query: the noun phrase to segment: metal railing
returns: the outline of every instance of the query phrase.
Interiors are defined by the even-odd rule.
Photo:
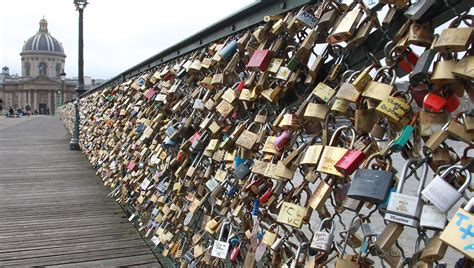
[[[206,28],[170,47],[124,71],[100,85],[86,92],[80,96],[81,98],[93,93],[114,85],[118,84],[132,77],[139,75],[199,49],[217,40],[221,39],[262,23],[264,15],[277,15],[302,6],[309,3],[315,3],[319,1],[305,0],[278,1],[270,0],[260,0],[244,8]],[[351,49],[347,62],[350,67],[360,67],[366,60],[367,51],[373,52],[376,58],[380,59],[384,57],[383,52],[384,47],[407,20],[402,12],[397,12],[391,24],[384,32],[377,30],[370,34],[368,39],[363,46],[355,47]],[[460,13],[470,9],[473,6],[471,0],[446,0],[442,1],[437,1],[418,22],[433,21],[433,27],[438,27],[451,19]],[[331,66],[333,62],[326,63],[326,67]]]

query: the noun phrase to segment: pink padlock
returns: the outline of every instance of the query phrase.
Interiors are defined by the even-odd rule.
[[[236,261],[238,256],[239,256],[240,252],[240,243],[235,247],[233,248],[231,253],[230,256],[230,260],[234,262]]]
[[[291,138],[291,133],[288,131],[283,131],[277,138],[273,143],[273,144],[277,150],[281,150],[282,149],[287,145]]]

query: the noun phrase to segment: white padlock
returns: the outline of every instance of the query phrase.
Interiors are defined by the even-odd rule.
[[[443,212],[446,213],[454,206],[457,201],[459,201],[463,193],[470,184],[471,182],[471,173],[467,170],[463,170],[466,176],[466,179],[463,185],[457,190],[444,179],[452,172],[456,170],[462,170],[463,166],[461,165],[453,165],[447,169],[440,175],[436,175],[435,177],[426,187],[421,193],[424,199],[429,201]]]
[[[231,220],[230,218],[226,218],[226,219],[222,225],[220,232],[219,238],[216,240],[214,240],[214,242],[211,253],[211,256],[222,259],[226,259],[227,255],[230,245],[229,240],[232,226],[231,225]],[[228,227],[228,232],[227,237],[225,241],[223,241],[223,237],[224,233],[226,227]]]

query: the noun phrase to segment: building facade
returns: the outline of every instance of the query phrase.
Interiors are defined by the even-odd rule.
[[[40,20],[38,32],[24,43],[22,50],[20,54],[21,60],[21,76],[10,75],[8,67],[3,67],[0,76],[0,97],[3,101],[3,108],[8,109],[9,107],[18,108],[30,106],[32,111],[36,111],[40,114],[54,114],[58,104],[71,100],[75,97],[75,88],[78,80],[65,79],[61,81],[61,75],[64,71],[66,55],[60,42],[50,35],[48,28],[48,24],[44,18]]]

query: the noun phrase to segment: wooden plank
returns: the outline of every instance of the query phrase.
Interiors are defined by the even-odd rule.
[[[36,116],[2,121],[0,127],[0,194],[2,198],[0,225],[0,266],[45,266],[50,265],[97,266],[101,265],[118,266],[150,265],[157,268],[157,259],[152,250],[128,221],[120,206],[108,194],[111,190],[104,187],[102,182],[81,152],[69,151],[68,146],[69,139],[60,121],[54,117]]]
[[[140,255],[145,256],[154,256],[151,254],[143,254],[144,249],[140,247],[135,248],[124,248],[111,251],[98,250],[91,252],[85,252],[73,254],[65,255],[57,255],[52,252],[51,251],[51,255],[43,256],[34,258],[18,259],[7,261],[0,262],[2,266],[12,266],[31,265],[40,266],[57,265],[71,263],[78,263],[83,262],[104,260],[108,259],[117,258],[121,258],[125,256],[136,256]]]
[[[99,266],[114,267],[120,266],[121,267],[127,266],[132,267],[163,267],[158,263],[156,262],[156,258],[148,255],[138,255],[140,256],[127,257],[119,258],[107,259],[96,261],[83,262],[79,264],[85,267],[95,267]],[[50,266],[53,267],[62,268],[77,267],[78,265],[77,263],[71,263],[69,264],[60,265],[54,266]]]

